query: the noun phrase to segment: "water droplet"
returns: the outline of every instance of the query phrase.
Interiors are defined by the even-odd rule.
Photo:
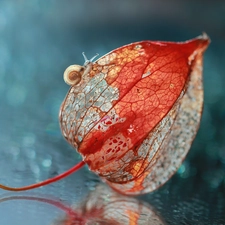
[[[36,151],[32,148],[25,148],[24,152],[26,157],[29,159],[35,159],[36,157]]]
[[[190,167],[188,163],[186,162],[184,162],[180,167],[177,172],[181,178],[188,178],[190,175]]]
[[[26,147],[30,147],[34,145],[36,138],[36,136],[32,133],[27,133],[23,138],[23,146]]]
[[[33,173],[37,175],[41,174],[40,173],[40,169],[38,165],[33,163],[31,165],[30,163],[30,167],[32,172]]]
[[[50,158],[46,158],[48,159],[44,159],[42,162],[42,166],[46,168],[49,168],[52,164],[52,159]]]
[[[9,155],[10,153],[13,157],[17,157],[18,156],[20,152],[20,148],[15,146],[13,146],[9,148]]]

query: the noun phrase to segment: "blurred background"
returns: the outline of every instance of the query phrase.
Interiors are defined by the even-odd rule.
[[[150,204],[166,224],[199,224],[220,225],[225,224],[225,0],[210,0],[173,0],[169,1],[161,0],[115,0],[111,1],[97,0],[67,0],[63,1],[53,0],[46,1],[42,0],[0,0],[0,137],[0,183],[16,186],[22,186],[45,179],[58,174],[71,167],[82,158],[66,143],[61,134],[58,121],[58,112],[61,104],[69,88],[63,81],[62,75],[66,67],[72,64],[84,64],[83,51],[89,59],[96,54],[102,55],[122,45],[137,41],[146,40],[184,41],[200,35],[204,31],[209,35],[212,41],[204,57],[204,75],[205,97],[204,110],[200,130],[186,159],[178,171],[171,180],[158,190],[139,198]],[[40,224],[44,225],[51,224],[59,217],[64,216],[64,212],[49,205],[35,201],[28,202],[24,200],[15,201],[9,199],[0,203],[0,224]],[[54,198],[69,205],[77,205],[91,191],[95,190],[95,185],[99,183],[98,179],[84,167],[81,171],[55,184],[35,190],[27,192],[31,195],[44,196],[49,199]],[[7,192],[0,190],[0,198],[6,197]]]

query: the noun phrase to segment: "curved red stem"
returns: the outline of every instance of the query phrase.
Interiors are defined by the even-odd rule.
[[[70,169],[61,174],[57,176],[35,184],[27,185],[29,186],[19,187],[11,187],[0,184],[0,188],[5,190],[12,191],[23,191],[32,189],[47,185],[48,184],[52,183],[66,177],[67,176],[78,170],[83,166],[85,165],[85,162],[83,161],[81,161]]]

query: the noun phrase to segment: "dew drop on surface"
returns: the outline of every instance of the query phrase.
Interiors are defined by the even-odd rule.
[[[29,147],[33,145],[34,145],[34,144],[36,140],[36,136],[32,133],[28,133],[24,136],[23,141],[23,146],[25,147]]]
[[[47,168],[51,167],[52,163],[52,161],[51,157],[47,158],[42,161],[42,166],[46,168]]]
[[[35,150],[31,148],[27,148],[26,151],[26,157],[30,159],[35,159],[36,157],[36,151]]]
[[[183,174],[185,171],[185,165],[183,163],[178,170],[177,173],[179,174]]]
[[[91,191],[95,190],[97,183],[97,182],[93,180],[89,180],[85,182],[86,187]]]
[[[17,158],[20,153],[20,148],[16,146],[13,146],[9,148],[9,154],[13,156],[15,158]]]
[[[34,173],[35,175],[39,175],[40,173],[40,169],[38,165],[34,163],[31,163],[30,166],[30,168],[33,174]]]
[[[177,173],[180,177],[186,179],[184,178],[188,178],[191,174],[190,167],[188,163],[186,162],[184,162],[180,167],[177,172]]]

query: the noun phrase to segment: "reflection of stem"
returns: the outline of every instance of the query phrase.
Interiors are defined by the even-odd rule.
[[[81,168],[81,167],[85,165],[85,162],[83,161],[81,161],[70,169],[63,173],[58,175],[58,176],[48,179],[44,181],[42,181],[38,183],[22,187],[16,188],[3,185],[0,184],[0,188],[5,189],[3,190],[14,191],[23,191],[32,189],[37,188],[42,186],[47,185],[54,182],[64,178],[69,175],[75,172]]]
[[[50,205],[52,205],[60,209],[66,213],[68,217],[72,220],[81,221],[83,221],[83,219],[70,207],[64,204],[58,200],[48,199],[44,197],[25,196],[24,196],[5,196],[0,197],[0,203],[2,203],[6,201],[17,200],[23,200],[36,201],[46,203]]]
[[[23,195],[19,196],[6,196],[0,197],[0,203],[7,202],[5,201],[20,200],[24,200],[35,201],[47,203],[50,205],[52,205],[64,211],[69,216],[74,218],[79,217],[70,207],[66,205],[59,201],[51,199],[49,199],[42,197],[26,196],[22,196]]]

